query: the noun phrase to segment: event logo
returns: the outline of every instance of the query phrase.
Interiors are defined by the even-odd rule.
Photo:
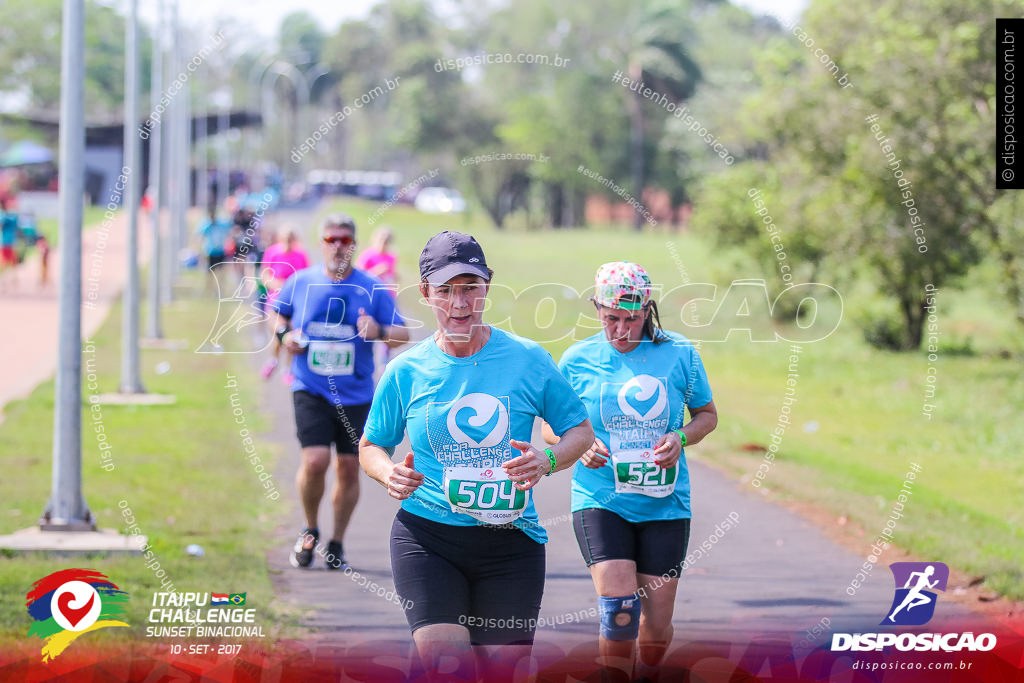
[[[948,566],[940,562],[899,562],[889,565],[895,580],[895,595],[887,615],[879,625],[917,626],[925,624],[933,617],[938,595],[930,589],[945,591],[949,575]]]
[[[667,392],[659,379],[645,374],[635,376],[623,385],[618,394],[618,406],[623,415],[629,415],[642,422],[648,421],[660,416],[664,410],[667,402]]]
[[[468,445],[472,448],[491,448],[502,442],[507,434],[509,426],[509,417],[507,407],[495,397],[482,393],[472,393],[459,398],[450,409],[446,421],[448,432],[456,442]],[[469,436],[467,430],[483,437],[479,441]],[[466,430],[461,427],[458,422],[465,418]],[[467,419],[465,415],[467,411],[472,413]]]
[[[86,569],[67,569],[55,572],[35,582],[26,597],[27,611],[34,620],[28,631],[28,635],[43,638],[46,642],[42,649],[42,661],[46,662],[60,655],[76,638],[85,633],[107,627],[129,627],[127,623],[121,620],[128,595],[122,591],[102,573]]]
[[[880,625],[891,626],[919,626],[925,624],[933,617],[938,595],[930,589],[945,591],[949,576],[948,566],[940,562],[898,562],[890,565],[895,580],[895,594],[891,605]],[[997,645],[997,637],[991,633],[983,633],[976,635],[972,632],[927,633],[909,632],[900,633],[886,632],[882,633],[832,633],[831,651],[873,651],[880,652],[892,647],[899,651],[935,652],[990,651]]]

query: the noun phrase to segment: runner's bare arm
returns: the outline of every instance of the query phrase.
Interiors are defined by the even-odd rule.
[[[589,419],[585,419],[584,421],[563,433],[558,444],[551,449],[556,458],[555,472],[567,468],[573,464],[591,447],[595,440],[594,430]]]
[[[291,330],[285,335],[281,345],[288,351],[293,354],[298,354],[304,350],[295,340],[293,335],[295,331]],[[290,318],[285,316],[280,313],[276,313],[276,320],[274,326],[275,331],[283,326],[290,328]]]
[[[360,307],[357,325],[360,336],[368,341],[381,340],[390,348],[401,346],[409,340],[409,329],[402,325],[391,325],[385,330],[385,326],[370,315],[364,309]]]
[[[711,401],[705,405],[698,408],[689,407],[689,412],[692,420],[682,428],[687,437],[685,445],[689,446],[697,444],[717,427],[718,421],[717,410],[713,401]]]
[[[583,454],[580,459],[586,467],[594,469],[601,467],[606,463],[609,453],[604,443],[599,439],[595,438],[594,442]],[[547,422],[542,422],[541,430],[542,436],[548,444],[555,444],[559,443],[560,439],[553,431]]]
[[[403,500],[409,497],[423,482],[424,475],[414,470],[414,457],[412,452],[408,453],[403,461],[398,463],[393,462],[388,453],[384,448],[369,441],[365,435],[360,438],[359,453],[359,459],[361,467],[368,475],[387,489],[390,496],[399,500]]]
[[[542,421],[541,430],[542,438],[550,445],[556,444],[560,441],[560,437],[556,436],[547,421]]]
[[[713,401],[699,408],[690,408],[691,422],[681,429],[686,436],[686,446],[693,445],[701,440],[717,426],[717,412]],[[677,463],[682,453],[682,440],[677,433],[673,431],[662,436],[656,445],[654,453],[658,456],[656,463],[663,468],[671,467]]]
[[[509,477],[517,482],[516,487],[523,491],[533,487],[541,478],[551,470],[550,461],[545,453],[536,451],[529,443],[513,440],[510,445],[521,451],[521,455],[513,458],[502,464]],[[550,449],[556,460],[555,472],[570,467],[590,446],[594,440],[594,431],[588,419],[564,432],[559,442]]]
[[[387,336],[384,341],[389,348],[394,348],[407,343],[410,337],[409,329],[403,325],[394,325],[389,327]]]

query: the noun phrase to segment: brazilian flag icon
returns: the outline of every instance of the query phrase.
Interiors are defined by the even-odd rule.
[[[230,604],[237,606],[244,605],[246,600],[247,593],[243,593],[239,594],[230,594],[228,600]]]

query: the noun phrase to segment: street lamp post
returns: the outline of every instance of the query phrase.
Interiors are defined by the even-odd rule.
[[[160,310],[161,302],[160,292],[161,284],[161,213],[163,201],[162,185],[162,124],[157,120],[151,120],[149,167],[150,186],[153,190],[151,214],[151,231],[152,247],[150,265],[148,290],[149,300],[147,324],[147,336],[152,339],[158,339],[162,337]],[[151,82],[151,110],[156,111],[162,97],[163,67],[163,0],[157,0],[156,15],[152,47]]]
[[[138,258],[138,228],[140,173],[140,139],[137,128],[139,116],[138,47],[137,43],[138,23],[138,0],[129,0],[129,18],[126,25],[125,60],[124,148],[124,165],[128,170],[123,203],[128,219],[128,237],[126,253],[126,279],[122,311],[122,348],[120,393],[127,394],[145,393],[140,377],[139,323],[140,293]]]
[[[62,14],[62,42],[59,146],[60,244],[62,257],[60,261],[58,363],[55,387],[54,433],[52,458],[53,464],[51,496],[40,521],[43,530],[94,530],[95,525],[82,491],[81,432],[81,268],[84,178],[84,5],[83,0],[64,0]]]

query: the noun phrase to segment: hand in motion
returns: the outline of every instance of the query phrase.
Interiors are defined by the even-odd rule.
[[[294,355],[300,354],[305,351],[306,347],[300,344],[299,340],[302,334],[301,330],[290,330],[283,338],[282,343],[285,349],[290,353]]]
[[[379,338],[381,330],[380,326],[373,317],[366,313],[364,308],[359,308],[359,316],[357,320],[357,327],[359,336],[366,341],[371,341]]]
[[[661,436],[655,448],[654,453],[656,457],[656,463],[661,467],[666,469],[676,464],[680,457],[682,449],[682,444],[681,439],[677,433],[673,432]]]
[[[402,463],[395,463],[387,481],[387,488],[390,496],[399,500],[407,499],[423,483],[424,475],[414,469],[414,453],[409,452]]]
[[[596,469],[605,465],[610,455],[610,453],[604,443],[599,439],[595,439],[594,444],[581,456],[580,460],[584,466],[592,469]]]
[[[510,445],[514,448],[520,450],[522,454],[505,462],[502,466],[506,473],[513,482],[517,489],[525,491],[536,485],[544,475],[550,471],[551,467],[550,461],[545,453],[536,451],[530,443],[516,440],[510,440]]]

